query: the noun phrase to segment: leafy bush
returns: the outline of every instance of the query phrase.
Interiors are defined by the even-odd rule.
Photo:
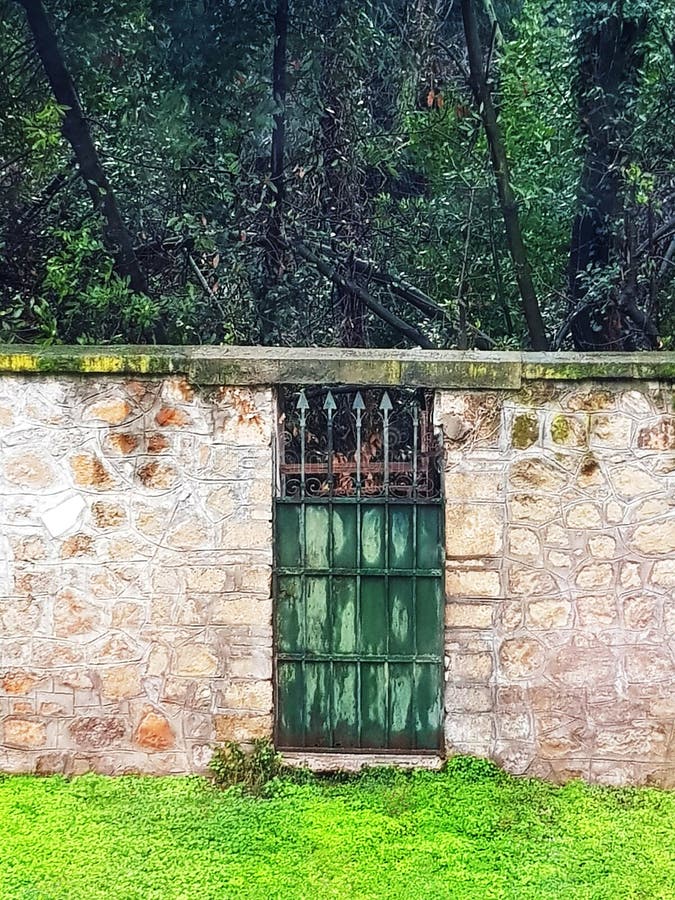
[[[476,782],[493,779],[498,780],[504,778],[504,772],[494,763],[487,759],[469,756],[456,755],[448,759],[444,765],[444,770],[454,776],[470,782]]]
[[[251,750],[246,750],[237,742],[229,741],[216,748],[209,765],[214,777],[214,782],[223,788],[241,784],[243,790],[258,797],[268,783],[279,776],[282,768],[282,758],[268,738],[254,740]]]

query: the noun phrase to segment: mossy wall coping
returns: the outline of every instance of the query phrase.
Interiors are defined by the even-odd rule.
[[[145,375],[149,376],[184,375],[191,383],[208,385],[297,384],[368,384],[448,388],[519,389],[525,380],[596,380],[621,379],[675,380],[675,352],[613,353],[553,353],[450,351],[292,348],[233,346],[55,346],[51,347],[0,345],[0,373],[66,375]]]

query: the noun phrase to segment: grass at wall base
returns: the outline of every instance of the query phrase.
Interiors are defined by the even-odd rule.
[[[239,784],[222,791],[207,779],[81,776],[76,778],[0,776],[0,899],[5,900],[175,900],[369,898],[432,900],[436,898],[610,900],[621,898],[670,900],[675,894],[675,793],[650,789],[607,789],[574,782],[562,788],[533,780],[511,778],[485,761],[455,756],[441,773],[374,769],[351,778],[272,777],[254,797]]]

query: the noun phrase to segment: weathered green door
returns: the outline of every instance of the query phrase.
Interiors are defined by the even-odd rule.
[[[366,471],[380,470],[381,487],[397,481],[399,488],[412,479],[395,478],[383,461],[365,459],[361,453],[352,496],[336,491],[339,477],[344,487],[349,465],[328,446],[332,466],[326,462],[326,480],[319,479],[321,462],[301,460],[302,476],[288,496],[279,496],[276,505],[276,607],[275,611],[276,677],[276,743],[284,749],[320,748],[436,752],[441,746],[443,602],[442,575],[442,508],[439,497],[411,498],[409,486],[397,494],[375,488],[365,495]],[[310,496],[307,491],[307,470],[312,472],[317,490]],[[285,475],[297,467],[287,463]]]

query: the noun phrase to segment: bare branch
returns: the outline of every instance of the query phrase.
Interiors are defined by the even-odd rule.
[[[323,275],[330,280],[337,286],[352,293],[367,307],[380,318],[409,340],[424,349],[436,349],[435,345],[421,332],[409,323],[399,317],[377,301],[366,291],[354,281],[341,275],[333,265],[319,257],[299,241],[293,241],[289,248],[300,257],[311,264]]]

